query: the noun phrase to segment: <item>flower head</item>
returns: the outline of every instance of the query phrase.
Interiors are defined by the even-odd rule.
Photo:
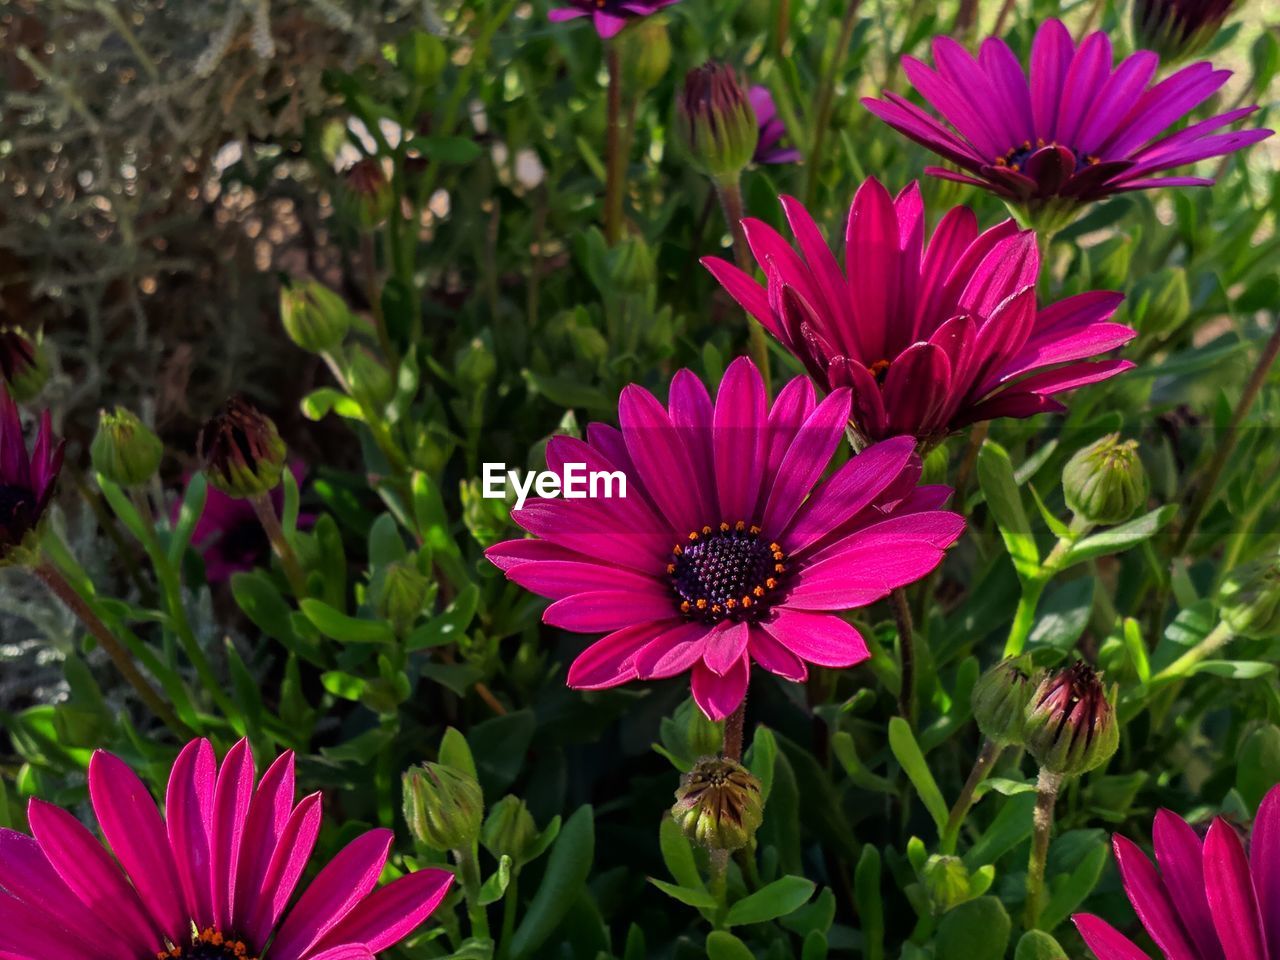
[[[1162,809],[1154,819],[1154,848],[1159,870],[1132,841],[1115,836],[1114,850],[1126,893],[1143,926],[1163,955],[1171,960],[1220,960],[1224,957],[1257,960],[1280,956],[1280,789],[1277,785],[1259,806],[1248,854],[1235,828],[1219,817],[1212,823],[1203,841],[1195,829],[1173,813]],[[1147,955],[1112,926],[1094,915],[1077,914],[1073,919],[1087,945],[1100,960],[1147,960]]]
[[[447,870],[422,870],[376,888],[393,840],[390,830],[374,829],[355,838],[326,865],[287,911],[321,829],[320,793],[295,801],[293,753],[282,754],[254,785],[254,761],[247,740],[234,745],[218,769],[211,744],[195,739],[181,751],[171,770],[163,817],[145,785],[122,760],[99,750],[89,763],[89,794],[107,849],[71,813],[34,798],[27,809],[32,836],[0,828],[0,954],[10,958],[109,958],[113,960],[365,960],[405,938],[431,914],[453,881]]]
[[[481,834],[484,811],[483,792],[475,776],[444,764],[427,762],[411,768],[403,774],[404,818],[416,837],[426,846],[439,851],[468,849]]]
[[[1077,451],[1064,467],[1062,478],[1066,504],[1072,512],[1090,523],[1108,525],[1121,524],[1147,503],[1149,484],[1138,450],[1137,440],[1120,441],[1118,434],[1110,434]]]
[[[198,455],[203,462],[210,484],[231,497],[250,498],[269,492],[279,484],[286,457],[286,448],[273,421],[241,396],[233,396],[224,405],[201,429],[197,439]]]
[[[112,413],[104,409],[100,413],[98,429],[91,446],[91,458],[95,470],[109,481],[126,488],[136,487],[147,483],[158,471],[164,452],[163,443],[153,431],[128,409],[118,406]]]
[[[383,223],[391,213],[396,200],[394,189],[379,160],[374,157],[367,157],[357,162],[344,174],[344,201],[362,228],[371,229]]]
[[[1208,62],[1193,64],[1153,85],[1160,63],[1157,54],[1141,49],[1114,66],[1111,43],[1105,31],[1093,32],[1076,45],[1063,22],[1051,18],[1038,29],[1032,47],[1029,69],[1025,70],[1003,39],[986,38],[977,59],[948,36],[934,39],[935,71],[909,55],[902,60],[907,76],[942,119],[892,93],[862,101],[873,113],[899,131],[961,168],[962,172],[930,166],[929,174],[990,189],[1033,219],[1046,218],[1056,226],[1073,217],[1077,206],[1119,192],[1163,186],[1211,185],[1211,178],[1162,176],[1169,169],[1229,153],[1270,136],[1271,130],[1216,132],[1255,111],[1253,106],[1235,109],[1162,136],[1170,127],[1206,100],[1226,82],[1231,71],[1214,69]]]
[[[1218,600],[1221,617],[1234,636],[1256,639],[1270,639],[1280,634],[1280,557],[1271,555],[1240,566],[1230,572],[1219,590]]]
[[[1045,677],[1034,692],[1027,709],[1024,732],[1026,747],[1043,770],[1062,776],[1078,776],[1103,764],[1115,753],[1119,742],[1119,727],[1114,708],[1100,677],[1086,662],[1078,663]]]
[[[778,116],[776,105],[768,88],[761,85],[751,86],[748,92],[749,101],[757,119],[758,129],[758,139],[752,162],[759,164],[782,164],[796,162],[802,157],[798,149],[781,146],[781,142],[787,135],[787,128]]]
[[[1134,36],[1138,45],[1154,51],[1167,61],[1176,61],[1193,55],[1209,43],[1236,5],[1236,0],[1134,0],[1131,10]]]
[[[18,409],[4,385],[0,384],[0,564],[12,559],[14,553],[37,528],[52,495],[63,460],[64,441],[53,435],[50,415],[47,410],[43,412],[35,444],[29,456]]]
[[[780,199],[801,252],[765,223],[749,217],[742,222],[749,244],[767,279],[765,288],[730,262],[708,256],[702,261],[740,305],[803,362],[814,378],[827,387],[849,386],[853,394],[853,423],[871,440],[901,433],[932,441],[969,424],[1005,416],[1020,417],[1065,409],[1052,395],[1113,376],[1133,364],[1120,360],[1095,361],[1091,359],[1132,339],[1134,330],[1109,320],[1123,298],[1117,293],[1089,291],[1038,310],[1035,289],[1040,264],[1035,236],[1008,220],[980,234],[974,214],[966,207],[953,208],[941,220],[926,247],[924,210],[917,183],[909,186],[895,200],[874,177],[858,188],[846,226],[844,271],[801,202],[787,196]]]
[[[19,327],[1,326],[0,331],[0,381],[17,401],[24,402],[37,396],[49,378],[48,362],[39,337],[33,338]]]
[[[591,17],[598,35],[604,40],[616,35],[632,20],[649,16],[661,9],[679,1],[677,0],[565,0],[568,6],[552,8],[549,12],[549,19],[556,23],[583,17]]]
[[[975,719],[983,735],[992,742],[1001,746],[1023,743],[1027,708],[1042,677],[1042,672],[1034,667],[1029,656],[1005,659],[985,672],[976,683],[971,694],[971,701]]]
[[[595,474],[625,477],[625,496],[531,500],[511,517],[537,538],[498,543],[486,554],[512,581],[555,601],[544,613],[544,622],[573,632],[609,633],[578,656],[568,674],[569,686],[591,690],[692,672],[692,695],[709,718],[722,720],[744,700],[751,663],[797,683],[807,676],[807,664],[844,668],[868,658],[861,634],[834,612],[867,605],[930,572],[964,528],[961,516],[938,509],[951,492],[945,487],[916,487],[922,468],[911,437],[898,437],[870,447],[818,482],[844,435],[851,395],[841,388],[816,404],[811,382],[797,377],[782,390],[770,409],[761,376],[750,360],[741,357],[729,366],[714,403],[697,377],[685,369],[672,380],[668,408],[637,384],[625,388],[619,402],[620,429],[591,423],[585,441],[557,435],[547,445],[548,467],[563,477],[567,465]]]
[[[737,71],[729,65],[715,61],[710,61],[687,73],[676,103],[676,128],[691,159],[708,176],[718,181],[734,181],[752,159],[757,147],[759,128],[755,111]]]
[[[699,760],[683,778],[670,813],[689,838],[711,849],[734,851],[749,844],[763,821],[763,796],[761,782],[740,763],[722,757],[710,757]]]

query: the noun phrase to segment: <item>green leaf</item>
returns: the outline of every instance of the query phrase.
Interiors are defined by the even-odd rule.
[[[334,670],[324,672],[321,676],[321,683],[328,692],[343,699],[358,702],[364,695],[367,685],[364,679],[343,671]]]
[[[532,710],[520,710],[489,719],[472,727],[467,738],[475,759],[478,778],[487,796],[499,796],[507,790],[518,775],[536,730],[536,720]]]
[[[385,621],[356,618],[342,613],[323,601],[313,598],[304,598],[299,605],[304,616],[324,635],[341,643],[395,643],[395,634]]]
[[[784,876],[733,904],[726,915],[725,923],[729,926],[767,922],[788,915],[808,901],[816,889],[816,884],[807,878],[796,876]]]
[[[1014,960],[1068,960],[1068,955],[1054,937],[1044,931],[1034,930],[1024,934],[1019,941],[1014,956]]]
[[[884,915],[881,888],[881,859],[878,849],[868,843],[863,848],[855,870],[854,879],[854,899],[864,938],[864,960],[884,960]]]
[[[189,480],[168,547],[170,565],[178,566],[190,542],[190,539],[203,511],[207,495],[207,482],[203,472],[196,472]]]
[[[894,717],[889,724],[889,741],[892,752],[912,783],[923,804],[932,817],[940,836],[944,829],[950,812],[907,721],[901,717]]]
[[[682,903],[700,910],[713,910],[717,905],[715,898],[707,891],[682,886],[673,884],[650,877],[649,882],[664,893]]]
[[[993,822],[963,857],[965,864],[971,871],[985,865],[993,863],[1032,834],[1032,814],[1036,801],[1034,792],[1011,797],[1003,805]]]
[[[659,834],[660,851],[667,869],[680,886],[700,890],[706,889],[697,867],[694,853],[691,843],[679,825],[671,817],[667,816],[661,821]]]
[[[1269,724],[1256,730],[1246,739],[1237,756],[1236,787],[1251,811],[1255,811],[1265,795],[1276,783],[1280,783],[1280,728],[1273,724]]]
[[[1112,528],[1082,539],[1068,550],[1063,562],[1063,568],[1094,558],[1123,552],[1151,538],[1173,518],[1177,511],[1177,505],[1169,504],[1119,526]]]
[[[1273,663],[1250,661],[1205,660],[1197,664],[1190,670],[1190,674],[1208,674],[1234,680],[1246,680],[1257,679],[1277,672],[1277,665]]]
[[[459,642],[475,615],[480,597],[479,587],[475,584],[467,583],[442,613],[430,619],[412,632],[405,641],[405,648],[410,651]]]
[[[516,960],[530,956],[552,935],[567,910],[583,887],[590,870],[594,854],[593,810],[590,805],[583,805],[566,821],[550,853],[544,875],[511,940],[511,956]]]
[[[1050,897],[1038,924],[1041,928],[1048,931],[1056,929],[1085,899],[1098,883],[1107,860],[1109,845],[1105,840],[1099,840],[1089,851],[1069,875],[1055,878],[1050,884]]]
[[[1039,572],[1039,555],[1017,486],[1010,457],[1003,447],[989,439],[984,442],[977,459],[977,471],[980,484],[989,509],[998,526],[1016,570],[1021,578],[1032,578]]]
[[[1142,684],[1146,684],[1151,678],[1151,670],[1145,642],[1140,624],[1135,618],[1124,618],[1122,630],[1122,635],[1125,648],[1139,680]]]
[[[579,379],[542,374],[526,369],[523,373],[531,391],[544,396],[557,406],[568,408],[582,408],[595,411],[607,411],[616,407],[616,403],[601,390],[587,385]]]
[[[746,756],[746,764],[752,773],[761,783],[762,803],[767,803],[773,783],[775,766],[777,757],[777,742],[771,730],[762,724],[755,729],[751,746]]]
[[[937,960],[1003,960],[1011,933],[1012,924],[1004,907],[998,899],[988,896],[965,902],[946,913],[940,921],[935,939]]]
[[[368,539],[369,561],[372,567],[381,568],[404,559],[408,553],[398,525],[393,517],[387,513],[382,513],[370,528]]]
[[[706,944],[706,952],[709,960],[755,960],[755,955],[745,943],[732,934],[726,931],[713,931],[707,935]]]
[[[343,418],[364,423],[364,413],[359,403],[348,395],[334,388],[324,387],[315,390],[305,396],[300,403],[300,408],[305,417],[313,421],[319,421],[332,412]]]
[[[281,642],[298,655],[314,662],[318,655],[315,644],[298,636],[292,625],[292,609],[280,593],[271,578],[260,570],[233,573],[231,580],[231,589],[233,597],[243,613],[265,634]]]
[[[453,727],[448,727],[443,735],[438,753],[438,762],[478,780],[477,769],[470,746],[462,733]]]
[[[464,137],[436,135],[423,138],[416,138],[414,142],[420,144],[423,151],[430,160],[443,165],[463,165],[471,163],[481,155],[483,149],[473,139]]]
[[[484,907],[501,900],[510,883],[512,866],[512,860],[509,855],[503,854],[500,859],[497,871],[484,881],[481,887],[478,902]]]

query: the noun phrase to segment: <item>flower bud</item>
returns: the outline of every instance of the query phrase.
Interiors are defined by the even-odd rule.
[[[661,17],[648,17],[635,23],[620,34],[614,42],[619,54],[624,87],[633,96],[638,96],[654,88],[665,75],[670,64],[672,49],[667,26]]]
[[[200,430],[197,440],[198,455],[203,462],[209,483],[222,492],[234,498],[251,498],[267,493],[279,484],[286,459],[286,447],[273,421],[242,397],[234,395]]]
[[[375,409],[379,409],[386,406],[394,396],[395,388],[391,373],[383,363],[367,349],[357,346],[348,351],[345,371],[351,395],[362,404]]]
[[[1000,746],[1021,745],[1024,739],[1024,727],[1027,708],[1043,672],[1035,670],[1028,655],[1007,659],[997,664],[982,675],[973,688],[971,700],[975,719],[983,735],[990,741]]]
[[[48,363],[40,338],[33,338],[19,327],[0,326],[0,376],[14,401],[22,403],[32,399],[40,393],[49,377]]]
[[[683,777],[670,813],[688,838],[711,849],[733,851],[748,846],[763,820],[763,802],[760,781],[739,763],[723,758],[704,758],[696,763],[692,770]]]
[[[609,251],[608,260],[609,277],[614,289],[624,294],[643,294],[653,287],[655,275],[655,268],[653,256],[648,246],[642,238],[630,236],[623,239]]]
[[[350,327],[351,315],[342,299],[322,284],[312,281],[285,287],[281,290],[280,303],[282,323],[289,338],[299,347],[313,353],[328,353],[341,345]]]
[[[424,31],[415,30],[403,37],[397,47],[397,65],[420,86],[431,86],[441,76],[448,62],[448,53],[443,42],[437,37]]]
[[[90,449],[91,459],[94,470],[103,477],[121,487],[128,488],[140,486],[148,482],[158,470],[164,451],[163,442],[137,417],[124,407],[117,407],[114,412],[101,411],[98,428]]]
[[[1027,749],[1045,771],[1062,776],[1077,776],[1103,765],[1115,752],[1119,742],[1119,728],[1112,703],[1097,673],[1086,663],[1078,662],[1072,666],[1043,678],[1033,696],[1026,717],[1025,735]]]
[[[494,805],[484,823],[482,834],[482,841],[486,849],[498,860],[504,855],[509,857],[517,868],[527,862],[540,833],[524,801],[514,796],[508,795]]]
[[[1156,52],[1165,63],[1172,63],[1192,56],[1205,47],[1219,30],[1235,5],[1235,0],[1134,0],[1132,7],[1132,25],[1136,46]]]
[[[446,765],[428,762],[411,768],[403,774],[404,817],[415,837],[426,846],[437,851],[465,850],[470,848],[480,835],[484,806],[481,788],[474,777]]]
[[[1227,575],[1220,589],[1218,599],[1221,618],[1235,636],[1253,639],[1273,639],[1280,634],[1280,557],[1273,556],[1238,567]]]
[[[391,564],[385,569],[375,603],[377,614],[389,622],[397,636],[405,636],[432,597],[432,582],[410,562],[399,561]]]
[[[961,859],[955,856],[931,855],[927,861],[923,871],[924,885],[937,914],[942,914],[963,902],[971,898],[969,872]]]
[[[473,393],[485,389],[492,380],[497,370],[497,363],[492,352],[482,338],[476,337],[470,340],[467,345],[456,352],[454,358],[454,368],[460,386]]]
[[[677,99],[676,128],[692,160],[706,175],[719,182],[734,182],[753,157],[758,139],[757,119],[744,86],[732,67],[712,61],[687,73],[683,89]]]
[[[1077,452],[1065,466],[1062,479],[1066,505],[1079,517],[1093,524],[1112,525],[1124,522],[1146,503],[1148,492],[1147,477],[1139,455],[1137,441],[1119,441],[1119,434],[1109,434]]]
[[[379,161],[371,157],[360,160],[347,171],[344,182],[346,203],[360,226],[367,230],[382,225],[393,209],[396,199],[391,183],[387,178]]]
[[[1164,268],[1139,282],[1135,291],[1133,314],[1141,332],[1149,336],[1159,336],[1171,333],[1181,328],[1191,314],[1191,301],[1186,269],[1181,266]]]

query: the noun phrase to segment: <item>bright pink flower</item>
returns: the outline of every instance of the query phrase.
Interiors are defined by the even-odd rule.
[[[1163,186],[1212,185],[1211,178],[1159,176],[1168,169],[1233,152],[1272,135],[1268,129],[1215,133],[1258,109],[1250,105],[1194,123],[1164,137],[1166,131],[1216,92],[1232,73],[1203,62],[1191,65],[1152,85],[1160,64],[1157,54],[1141,49],[1114,65],[1111,43],[1105,31],[1093,32],[1077,46],[1061,20],[1049,19],[1036,31],[1027,72],[1003,39],[988,37],[976,59],[951,37],[936,37],[933,46],[936,71],[909,55],[902,60],[907,76],[927,102],[941,114],[941,120],[896,94],[885,92],[883,101],[865,97],[863,104],[884,121],[968,173],[930,166],[926,173],[983,187],[1029,209],[1052,202],[1074,205],[1119,192]]]
[[[1117,835],[1114,840],[1115,853],[1129,899],[1145,929],[1167,960],[1280,960],[1280,789],[1277,785],[1262,802],[1253,829],[1249,855],[1235,829],[1220,817],[1212,824],[1203,843],[1193,828],[1168,810],[1157,813],[1153,836],[1158,870],[1135,844]],[[1088,946],[1100,960],[1149,960],[1144,952],[1106,922],[1092,915],[1080,914],[1072,918]]]
[[[759,164],[781,164],[797,162],[801,157],[800,151],[792,147],[785,147],[781,145],[782,140],[788,136],[786,126],[777,114],[777,109],[771,93],[767,87],[761,85],[751,86],[748,92],[750,103],[756,115],[759,129],[758,139],[753,161]]]
[[[564,0],[569,6],[552,8],[549,12],[549,19],[555,23],[583,17],[591,17],[598,35],[604,39],[612,38],[625,27],[630,20],[651,15],[661,9],[680,0]]]
[[[208,740],[189,742],[172,766],[163,818],[145,785],[124,762],[100,750],[91,759],[88,782],[95,815],[110,852],[70,812],[33,798],[27,811],[33,836],[0,828],[0,956],[8,960],[237,960],[366,960],[403,939],[424,921],[444,897],[453,879],[448,870],[421,870],[376,888],[393,839],[388,829],[371,830],[350,842],[315,878],[286,912],[312,851],[321,825],[320,794],[311,794],[294,806],[294,760],[291,751],[279,756],[255,787],[253,759],[247,740],[238,742],[218,769]]]
[[[707,716],[718,720],[732,713],[745,697],[752,661],[787,680],[804,681],[808,665],[851,667],[869,654],[859,631],[833,612],[864,606],[929,573],[964,529],[961,516],[938,509],[950,494],[948,487],[916,487],[922,470],[913,439],[900,436],[868,448],[820,482],[821,476],[843,438],[851,400],[847,390],[835,390],[819,404],[806,377],[789,382],[770,408],[761,376],[750,360],[741,357],[728,367],[714,404],[701,380],[684,369],[671,382],[668,409],[639,385],[627,386],[619,401],[620,430],[593,422],[585,441],[558,435],[547,444],[547,466],[562,477],[567,464],[583,464],[586,471],[620,471],[626,476],[626,499],[539,499],[512,513],[513,519],[538,539],[510,540],[486,552],[513,582],[555,601],[545,612],[544,623],[579,633],[609,632],[575,659],[567,676],[570,687],[595,689],[692,672],[692,694]]]
[[[895,199],[872,177],[858,189],[847,220],[844,271],[801,202],[785,196],[780,199],[800,251],[764,222],[747,217],[743,222],[748,242],[768,281],[764,287],[731,263],[711,256],[702,261],[732,296],[802,362],[824,388],[850,387],[854,425],[871,440],[904,433],[930,442],[973,422],[1066,409],[1052,395],[1113,376],[1134,364],[1123,360],[1091,361],[1135,336],[1132,328],[1108,321],[1123,298],[1119,293],[1089,291],[1039,310],[1035,299],[1039,260],[1035,235],[1008,220],[980,234],[974,213],[964,206],[948,211],[925,246],[925,214],[918,187],[914,182]]]

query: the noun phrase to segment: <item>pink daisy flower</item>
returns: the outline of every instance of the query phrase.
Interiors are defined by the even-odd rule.
[[[247,740],[235,744],[218,769],[211,743],[202,739],[188,743],[172,766],[163,818],[145,785],[125,763],[108,753],[96,751],[89,766],[89,795],[109,853],[86,827],[64,810],[34,798],[27,812],[33,836],[0,828],[0,956],[7,960],[245,960],[366,960],[403,939],[428,917],[450,888],[451,872],[422,869],[375,890],[390,849],[392,832],[379,828],[360,835],[335,856],[287,910],[317,838],[321,823],[320,794],[311,794],[294,805],[294,760],[291,752],[280,755],[255,786],[253,760]]]
[[[1091,292],[1073,296],[1040,310],[1035,303],[1039,258],[1034,232],[1020,230],[1011,219],[980,233],[973,212],[964,206],[949,210],[925,243],[925,212],[916,182],[894,198],[872,177],[856,193],[846,222],[844,270],[802,204],[789,196],[780,199],[800,252],[763,221],[747,218],[742,222],[751,250],[768,280],[764,286],[730,262],[710,256],[701,261],[741,306],[807,366],[812,376],[827,388],[848,387],[852,392],[853,423],[870,440],[905,433],[929,443],[974,422],[1066,409],[1053,395],[1110,377],[1133,366],[1129,361],[1092,359],[1136,336],[1132,328],[1109,321],[1123,298],[1119,293]]]
[[[52,497],[63,460],[65,442],[53,434],[49,412],[44,410],[32,452],[28,453],[19,411],[6,386],[0,383],[0,563],[4,562],[37,528]]]
[[[759,129],[758,141],[752,161],[758,164],[783,164],[796,162],[802,158],[798,149],[783,146],[782,142],[788,135],[786,126],[779,116],[773,97],[768,88],[762,85],[754,85],[748,91],[749,101],[756,115]]]
[[[896,94],[885,92],[883,100],[864,98],[867,108],[895,129],[960,167],[964,174],[937,167],[926,168],[929,174],[986,188],[1032,213],[1047,205],[1071,208],[1113,193],[1165,186],[1211,185],[1212,178],[1162,175],[1169,169],[1233,152],[1272,135],[1268,129],[1217,132],[1255,111],[1256,105],[1234,109],[1168,134],[1168,129],[1213,95],[1232,74],[1201,61],[1152,84],[1161,63],[1157,54],[1141,49],[1115,65],[1111,43],[1105,31],[1093,32],[1077,46],[1061,20],[1049,19],[1036,32],[1027,71],[1002,38],[987,37],[976,60],[953,38],[936,37],[933,47],[936,71],[909,55],[902,60],[905,72],[920,94],[941,115],[940,119]]]
[[[840,388],[818,403],[807,378],[791,380],[770,407],[760,374],[748,358],[732,362],[713,402],[701,381],[687,369],[675,374],[667,408],[637,384],[625,388],[619,402],[620,429],[593,422],[584,441],[559,435],[547,445],[547,466],[562,477],[567,464],[584,464],[587,471],[620,471],[626,478],[626,499],[539,499],[512,513],[514,521],[537,538],[509,541],[490,548],[486,554],[512,581],[554,601],[542,617],[551,626],[582,633],[608,633],[576,658],[567,677],[571,688],[596,689],[691,672],[692,695],[708,717],[719,720],[734,712],[745,696],[752,662],[787,680],[804,681],[808,664],[847,668],[869,657],[859,631],[834,612],[865,606],[934,570],[963,528],[962,517],[939,509],[951,492],[947,487],[917,487],[922,468],[911,437],[898,437],[870,447],[820,481],[844,435],[851,395]]]
[[[621,31],[633,19],[644,18],[680,0],[565,0],[569,6],[552,8],[548,15],[552,22],[561,22],[584,17],[590,17],[599,36],[603,39],[609,39]]]
[[[1236,830],[1220,817],[1211,825],[1204,841],[1184,820],[1164,809],[1158,813],[1153,826],[1157,869],[1135,844],[1118,835],[1114,840],[1114,850],[1127,895],[1148,934],[1168,960],[1275,960],[1280,957],[1280,788],[1272,789],[1258,809],[1248,855]],[[1072,918],[1084,939],[1099,960],[1149,960],[1146,953],[1102,919],[1082,913]]]

